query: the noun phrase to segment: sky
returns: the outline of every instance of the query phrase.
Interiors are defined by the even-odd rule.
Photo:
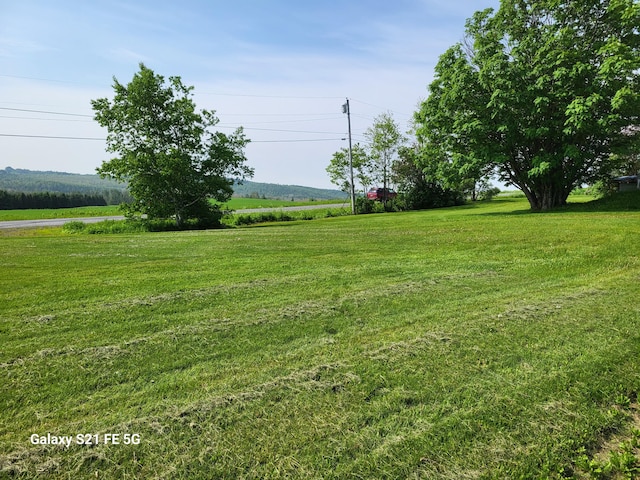
[[[446,49],[463,39],[465,22],[475,11],[499,5],[499,0],[277,0],[189,0],[175,1],[55,0],[0,0],[0,170],[7,167],[89,174],[112,156],[105,151],[106,131],[94,121],[90,101],[99,98],[113,98],[113,78],[126,85],[143,64],[164,77],[180,76],[183,83],[194,87],[194,100],[198,108],[216,110],[219,131],[230,133],[241,125],[251,142],[245,150],[249,166],[255,169],[254,181],[334,189],[325,170],[334,152],[347,147],[348,120],[341,107],[349,98],[353,143],[365,143],[364,133],[381,113],[390,113],[403,132],[410,131],[412,115],[426,97],[438,58]]]

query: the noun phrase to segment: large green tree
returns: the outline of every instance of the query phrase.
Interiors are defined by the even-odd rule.
[[[503,0],[497,13],[490,9],[478,12],[467,22],[465,42],[452,47],[440,57],[429,95],[415,116],[418,138],[426,155],[447,164],[452,174],[472,176],[496,168],[502,180],[523,190],[534,210],[545,210],[565,204],[570,191],[584,183],[591,183],[615,168],[615,158],[622,158],[637,145],[637,130],[627,128],[639,124],[640,102],[640,4],[633,0]]]
[[[168,81],[140,63],[140,69],[126,86],[114,79],[114,100],[103,98],[91,101],[97,122],[108,129],[107,152],[118,154],[116,158],[104,162],[97,172],[102,176],[128,183],[133,202],[124,206],[126,215],[145,214],[152,218],[165,218],[174,217],[178,226],[182,227],[187,220],[214,221],[219,210],[211,204],[210,198],[223,203],[231,197],[234,179],[242,179],[252,176],[253,170],[247,166],[244,148],[248,142],[241,128],[229,135],[212,130],[218,121],[213,111],[203,110],[197,111],[192,96],[193,87],[183,86],[180,77],[169,77]]]

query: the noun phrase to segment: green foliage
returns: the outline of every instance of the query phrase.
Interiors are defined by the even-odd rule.
[[[249,197],[253,194],[257,194],[260,198],[275,199],[293,201],[308,201],[309,199],[330,200],[343,199],[344,195],[339,190],[321,189],[296,185],[285,185],[247,181],[243,181],[242,184],[235,183],[233,187],[235,195],[241,197]]]
[[[68,222],[63,225],[63,231],[67,232],[68,233],[82,233],[84,232],[86,228],[86,224],[84,222],[78,221],[70,221],[72,222]]]
[[[129,200],[126,190],[126,184],[119,184],[113,180],[103,179],[96,175],[85,175],[61,172],[36,171],[8,167],[0,172],[0,190],[29,193],[46,192],[51,192],[71,194],[76,193],[91,195],[101,194],[106,199],[108,204],[113,205]]]
[[[346,215],[350,212],[343,208],[339,209],[335,208],[328,208],[326,209],[320,209],[296,211],[279,211],[245,214],[237,214],[231,215],[224,219],[223,224],[231,226],[244,226],[275,222],[287,222],[303,220],[313,220],[321,218],[326,218],[342,216]]]
[[[93,223],[87,223],[79,221],[73,221],[65,223],[62,228],[63,232],[74,234],[114,234],[169,231],[184,230],[201,230],[221,226],[218,216],[214,221],[204,218],[192,219],[188,220],[182,225],[179,228],[174,221],[169,219],[151,219],[131,218],[123,220],[105,220]]]
[[[377,212],[378,208],[382,209],[380,203],[362,196],[358,196],[355,201],[356,213],[361,214],[368,214]]]
[[[205,223],[215,223],[216,212],[211,210],[210,197],[222,203],[229,199],[233,192],[231,178],[244,178],[254,173],[247,165],[243,150],[248,142],[240,128],[230,135],[211,130],[219,122],[212,111],[202,110],[198,113],[192,98],[193,87],[184,86],[179,77],[170,77],[166,86],[164,78],[140,63],[140,70],[126,87],[114,79],[115,96],[112,101],[104,97],[91,102],[99,125],[107,128],[107,150],[119,156],[103,163],[98,172],[101,176],[127,183],[134,202],[123,206],[126,215],[145,214],[151,218],[174,218],[179,228],[189,219],[199,219]]]
[[[633,429],[629,432],[625,428],[627,440],[620,442],[605,456],[600,455],[600,459],[582,452],[575,461],[575,464],[580,473],[584,473],[591,479],[598,480],[621,479],[636,479],[640,474],[640,442],[638,439],[639,430]]]
[[[449,184],[441,172],[436,172],[427,168],[419,161],[419,150],[415,147],[403,147],[399,149],[399,159],[393,163],[392,176],[393,180],[398,186],[400,194],[396,203],[400,205],[402,210],[415,210],[462,205],[465,199],[462,188],[455,189],[445,186]]]
[[[348,148],[343,148],[339,151],[334,153],[329,165],[326,170],[332,183],[336,185],[344,192],[349,193],[351,190],[351,186],[349,158],[349,152]],[[351,152],[354,180],[354,187],[356,192],[359,191],[365,193],[372,181],[370,177],[371,167],[371,160],[364,148],[357,143],[352,148]],[[362,187],[358,190],[356,181]]]
[[[86,223],[79,221],[73,221],[65,223],[62,228],[64,232],[72,234],[111,234],[136,233],[152,231],[151,222],[139,219],[128,219],[126,220],[106,220],[94,223]],[[172,230],[175,230],[175,223],[171,222]]]
[[[449,207],[464,204],[465,200],[461,193],[457,191],[443,188],[437,183],[422,183],[400,195],[400,199],[407,210],[417,210],[435,208]]]
[[[483,201],[490,200],[500,193],[500,189],[497,187],[486,186],[488,187],[481,189],[478,193],[477,199]]]
[[[132,200],[125,187],[119,186],[116,182],[101,178],[97,175],[84,175],[59,172],[47,172],[8,168],[0,171],[0,191],[7,191],[0,194],[0,205],[9,205],[8,209],[25,208],[65,208],[74,206],[93,205],[117,205]]]
[[[368,141],[367,148],[370,161],[370,172],[368,176],[372,182],[381,184],[384,189],[389,188],[392,172],[392,166],[398,155],[398,151],[404,143],[405,139],[400,130],[398,125],[395,121],[390,113],[383,113],[375,118],[373,124],[366,130],[364,134]]]
[[[61,193],[42,192],[38,193],[10,192],[4,190],[0,190],[0,210],[31,209],[47,209],[70,208],[89,206],[106,206],[107,202],[102,195],[92,195],[76,193],[69,194]]]
[[[476,13],[467,23],[465,45],[455,45],[440,57],[428,98],[416,114],[417,134],[424,147],[424,157],[427,162],[445,165],[449,176],[480,176],[496,167],[503,181],[517,186],[524,191],[533,210],[545,210],[564,204],[570,192],[577,186],[603,178],[615,167],[611,154],[627,154],[637,147],[638,130],[627,127],[637,124],[637,113],[640,107],[640,56],[639,11],[637,3],[632,0],[573,2],[503,0],[496,14],[490,9]]]
[[[103,179],[98,175],[84,175],[68,173],[33,171],[8,167],[4,170],[0,170],[0,190],[27,192],[53,192],[68,193],[101,194],[106,200],[108,205],[115,205],[131,201],[126,184],[120,184],[107,178]],[[285,185],[255,182],[245,180],[233,183],[234,196],[241,197],[250,197],[253,193],[261,198],[300,201],[306,201],[312,198],[320,200],[330,200],[341,199],[345,196],[339,190],[323,189],[294,185]]]

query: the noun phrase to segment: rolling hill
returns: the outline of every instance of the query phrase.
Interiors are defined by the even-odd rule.
[[[126,190],[126,185],[111,180],[103,179],[96,175],[79,174],[49,171],[34,171],[8,167],[0,171],[0,190],[24,192],[48,192],[93,194],[111,190]],[[291,200],[304,200],[313,199],[318,200],[341,199],[345,198],[346,194],[338,190],[324,189],[293,185],[284,185],[246,181],[241,185],[237,184],[234,188],[235,196]]]

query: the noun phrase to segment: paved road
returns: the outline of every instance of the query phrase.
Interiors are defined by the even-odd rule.
[[[80,221],[86,223],[95,223],[106,220],[123,220],[124,216],[102,216],[100,217],[66,218],[32,220],[0,221],[0,229],[25,228],[50,227],[61,226],[70,221]],[[295,211],[312,210],[326,208],[346,208],[350,206],[349,202],[341,204],[324,204],[273,208],[251,209],[236,210],[234,213],[243,214],[276,211]]]

